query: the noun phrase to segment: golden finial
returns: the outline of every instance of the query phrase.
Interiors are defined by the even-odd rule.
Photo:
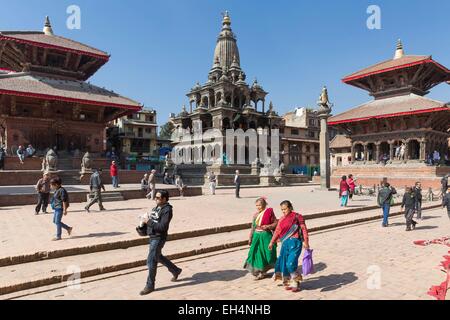
[[[226,12],[222,13],[223,17],[223,24],[226,25],[231,25],[231,19],[228,11],[224,11]]]

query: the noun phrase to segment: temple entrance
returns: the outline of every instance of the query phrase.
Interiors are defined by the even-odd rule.
[[[364,159],[364,148],[362,144],[356,144],[355,147],[355,161],[363,161]]]
[[[55,139],[55,146],[57,150],[65,150],[64,139],[63,135],[61,134],[56,134]]]
[[[367,146],[367,160],[370,161],[374,161],[375,159],[375,150],[376,148],[374,143],[369,143]]]
[[[411,140],[408,145],[409,151],[409,159],[412,160],[419,160],[420,158],[420,143],[416,140]]]
[[[385,142],[382,142],[380,145],[380,149],[379,158],[378,160],[386,163],[388,160],[392,160],[390,158],[390,147],[389,143]]]

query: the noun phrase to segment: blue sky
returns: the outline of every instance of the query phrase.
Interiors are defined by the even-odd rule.
[[[363,91],[340,82],[344,76],[365,67],[393,57],[397,38],[402,38],[407,54],[432,55],[434,59],[450,68],[450,24],[448,20],[450,0],[344,0],[340,1],[312,0],[131,0],[126,1],[110,0],[0,0],[0,30],[41,30],[45,15],[50,15],[55,33],[93,46],[112,54],[111,60],[89,81],[127,96],[158,110],[160,125],[167,121],[169,113],[180,111],[183,104],[189,105],[185,95],[197,81],[205,82],[212,63],[216,39],[221,27],[221,12],[229,10],[232,18],[232,27],[237,36],[241,55],[241,63],[250,83],[256,76],[281,114],[300,106],[315,106],[323,85],[328,85],[330,98],[335,105],[335,114],[372,99]],[[370,30],[366,27],[367,9],[372,3],[381,7],[382,30]],[[66,26],[67,15],[66,10],[69,5],[78,5],[81,9],[81,30],[69,30]],[[428,96],[439,100],[450,101],[450,85],[440,85]]]

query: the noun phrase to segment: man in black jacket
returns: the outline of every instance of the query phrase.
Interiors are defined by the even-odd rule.
[[[445,195],[443,199],[443,205],[444,209],[446,206],[447,208],[448,217],[450,218],[450,186],[448,187],[448,191]]]
[[[422,191],[421,184],[420,182],[416,182],[414,189],[413,187],[413,191],[415,198],[415,210],[417,214],[417,219],[422,220],[423,220],[422,213]]]
[[[172,281],[174,282],[178,280],[179,275],[181,274],[182,270],[172,263],[172,262],[162,255],[162,250],[166,242],[170,223],[172,219],[173,215],[172,207],[169,203],[169,193],[164,190],[157,192],[155,199],[157,207],[153,209],[147,222],[147,233],[150,238],[149,253],[147,263],[149,274],[146,286],[140,293],[140,295],[147,295],[151,293],[155,290],[155,281],[157,270],[157,266],[158,262],[165,266],[173,275]]]
[[[414,230],[415,229],[417,224],[413,219],[415,213],[415,209],[416,201],[415,196],[412,190],[412,188],[408,187],[407,186],[403,199],[401,207],[402,209],[405,208],[405,215],[407,228],[406,231],[411,231],[411,226]]]
[[[235,186],[235,190],[236,198],[240,198],[240,197],[241,179],[239,170],[236,170],[236,172],[234,180]]]

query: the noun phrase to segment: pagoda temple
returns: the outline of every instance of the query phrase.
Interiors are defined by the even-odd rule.
[[[266,104],[266,98],[268,94],[255,78],[251,86],[246,81],[247,76],[241,67],[240,56],[236,38],[231,28],[231,19],[227,11],[223,16],[222,29],[218,37],[213,60],[213,64],[208,76],[208,81],[204,84],[197,83],[187,95],[190,103],[188,111],[185,106],[179,115],[174,115],[171,119],[178,132],[185,130],[192,130],[194,121],[201,121],[203,131],[214,128],[224,133],[228,129],[240,129],[244,130],[251,129],[259,130],[280,128],[283,120],[275,111],[272,103]],[[229,159],[231,163],[235,159]]]
[[[352,74],[344,78],[343,82],[369,92],[374,100],[329,118],[329,126],[335,127],[341,132],[345,132],[351,147],[351,172],[346,168],[337,168],[333,174],[335,179],[344,174],[357,173],[369,183],[378,183],[381,176],[398,176],[399,184],[410,183],[408,179],[418,179],[422,174],[433,180],[430,185],[434,186],[439,176],[448,171],[442,161],[440,168],[424,169],[427,159],[437,151],[443,161],[449,153],[449,144],[450,104],[425,97],[432,88],[450,80],[450,70],[437,62],[430,56],[406,55],[400,39],[397,44],[394,58],[377,64]],[[383,167],[380,171],[377,167]]]
[[[131,112],[139,111],[143,108],[139,103],[86,81],[107,63],[110,57],[107,53],[89,46],[54,34],[50,22],[47,16],[43,32],[0,31],[0,143],[7,147],[8,153],[13,154],[19,145],[31,144],[39,151],[55,146],[59,152],[70,148],[97,153],[105,151],[106,134],[105,130],[107,123]]]

